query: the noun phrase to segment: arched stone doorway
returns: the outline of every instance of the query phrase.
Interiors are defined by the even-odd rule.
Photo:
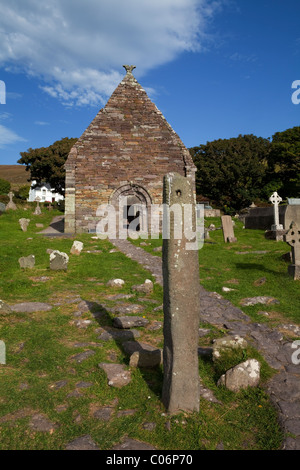
[[[118,188],[110,197],[110,203],[114,206],[117,213],[119,222],[121,221],[123,229],[130,229],[137,232],[148,233],[151,216],[151,206],[152,202],[151,197],[146,189],[141,186],[131,183],[129,183]]]

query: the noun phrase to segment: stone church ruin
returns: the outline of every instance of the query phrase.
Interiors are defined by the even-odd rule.
[[[124,223],[128,225],[133,218],[137,218],[136,231],[148,229],[151,217],[151,206],[162,204],[163,178],[166,173],[175,172],[188,178],[192,183],[194,189],[196,168],[189,152],[175,132],[132,74],[133,66],[124,66],[126,74],[111,96],[106,105],[102,108],[71,150],[65,165],[66,173],[65,206],[65,233],[95,232],[98,220],[97,210],[100,205],[109,204],[122,211]],[[129,206],[138,207],[133,212],[129,212]],[[142,215],[146,213],[147,221]],[[138,209],[145,207],[146,211]]]

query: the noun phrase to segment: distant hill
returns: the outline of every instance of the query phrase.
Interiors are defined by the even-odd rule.
[[[17,188],[24,185],[28,185],[31,183],[27,180],[30,176],[30,172],[26,172],[26,168],[25,165],[0,165],[0,178],[6,180],[10,182],[12,186],[12,188]]]

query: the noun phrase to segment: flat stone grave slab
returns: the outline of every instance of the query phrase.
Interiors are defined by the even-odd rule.
[[[113,320],[113,324],[116,328],[127,329],[134,327],[144,327],[148,325],[149,324],[148,320],[142,317],[136,316],[122,316],[120,317],[115,317]]]
[[[155,450],[157,449],[153,446],[147,443],[128,438],[125,438],[123,442],[113,447],[111,450]]]
[[[76,363],[81,363],[83,361],[87,359],[95,354],[95,352],[91,350],[89,350],[78,354],[71,357],[71,360],[78,362]]]
[[[142,313],[145,309],[146,308],[142,305],[136,304],[129,304],[119,303],[112,307],[106,307],[107,310],[112,313],[127,314],[133,314]]]
[[[110,328],[105,331],[101,333],[99,337],[97,339],[104,341],[116,340],[119,341],[127,341],[131,339],[133,339],[140,336],[140,332],[139,331],[134,329],[130,330],[123,330]]]
[[[100,450],[92,439],[90,435],[84,435],[86,436],[79,437],[67,444],[66,449],[67,450]]]
[[[42,311],[48,311],[52,309],[52,305],[46,303],[36,302],[25,302],[16,304],[10,306],[11,310],[15,312],[26,313],[32,313]]]
[[[131,380],[131,375],[130,371],[125,369],[125,366],[121,364],[105,363],[100,363],[99,368],[103,369],[107,376],[108,381],[108,385],[111,386],[118,388],[122,388],[122,387],[127,385]]]
[[[252,306],[258,304],[268,304],[266,305],[275,304],[279,304],[280,302],[276,299],[272,297],[266,296],[256,296],[258,297],[246,298],[241,300],[240,303],[243,306]]]

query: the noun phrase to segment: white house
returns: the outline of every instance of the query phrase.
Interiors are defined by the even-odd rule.
[[[29,192],[29,196],[27,200],[27,201],[31,202],[35,201],[38,197],[41,202],[58,202],[64,199],[64,198],[65,197],[58,193],[55,193],[54,191],[48,183],[43,183],[39,186],[35,187],[36,183],[35,179],[33,182],[32,180],[31,187]]]

